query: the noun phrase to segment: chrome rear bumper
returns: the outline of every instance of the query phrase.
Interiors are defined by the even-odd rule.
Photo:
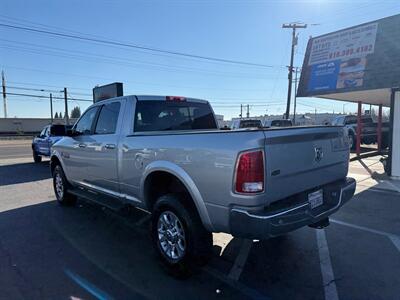
[[[314,191],[314,190],[304,192],[286,199],[280,200],[283,202],[291,202],[292,198],[296,204],[291,206],[285,205],[280,205],[279,201],[263,210],[252,211],[241,208],[233,208],[230,212],[230,224],[231,234],[238,237],[251,238],[266,238],[273,237],[284,234],[304,226],[310,225],[330,216],[353,197],[356,187],[356,181],[352,178],[348,178],[317,188],[323,190],[324,198],[324,204],[317,208],[311,209],[308,199],[308,194]]]

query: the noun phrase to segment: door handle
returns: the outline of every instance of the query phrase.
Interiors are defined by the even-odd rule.
[[[86,146],[86,144],[82,143],[80,143],[79,146],[81,148],[85,148]]]
[[[116,145],[114,144],[106,144],[105,147],[107,149],[115,149]]]

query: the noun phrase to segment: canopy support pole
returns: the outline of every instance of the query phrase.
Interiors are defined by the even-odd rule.
[[[382,104],[379,104],[378,120],[377,129],[377,137],[378,151],[380,152],[382,149]]]
[[[362,126],[361,120],[362,102],[360,101],[358,101],[358,105],[357,122],[356,139],[356,152],[357,156],[360,156],[361,150],[361,146],[360,148],[361,142],[361,134],[362,130],[361,126]]]

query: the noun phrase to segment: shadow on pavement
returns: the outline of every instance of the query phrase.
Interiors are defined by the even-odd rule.
[[[135,225],[137,216],[122,217],[85,202],[79,201],[76,207],[60,207],[54,202],[48,202],[7,211],[0,214],[0,255],[2,262],[0,272],[2,295],[6,299],[74,299],[73,297],[85,299],[140,299],[144,298],[159,299],[181,299],[246,298],[237,291],[204,272],[200,272],[186,281],[175,280],[162,271],[152,247],[148,232],[148,224]],[[217,295],[216,289],[224,291]]]
[[[0,166],[0,186],[15,184],[37,181],[46,179],[51,178],[49,163],[47,162],[37,163],[32,162],[28,163],[24,163],[5,165]]]

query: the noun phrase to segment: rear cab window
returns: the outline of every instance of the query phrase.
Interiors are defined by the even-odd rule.
[[[292,126],[292,122],[289,120],[274,120],[271,122],[271,126],[274,127],[288,127]]]
[[[250,128],[254,127],[261,128],[262,126],[262,124],[260,120],[241,120],[240,123],[239,128]]]
[[[134,123],[134,131],[139,132],[158,131],[195,130],[217,129],[217,125],[211,108],[208,103],[189,101],[180,101],[146,100],[142,101],[138,100],[136,104],[135,118]]]

